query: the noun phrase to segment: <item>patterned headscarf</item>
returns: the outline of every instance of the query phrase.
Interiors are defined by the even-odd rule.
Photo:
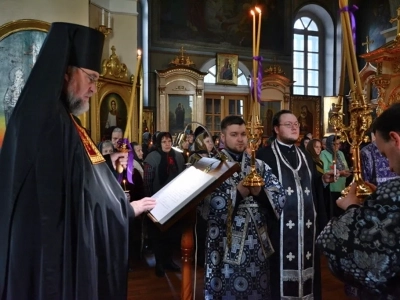
[[[336,140],[339,140],[341,138],[335,135],[332,135],[328,137],[326,141],[326,150],[333,155],[331,156],[334,157],[334,152],[335,152],[334,148],[335,138],[336,136]],[[337,152],[336,159],[336,166],[339,171],[345,170],[345,165],[341,158]],[[339,149],[338,152],[340,151]]]

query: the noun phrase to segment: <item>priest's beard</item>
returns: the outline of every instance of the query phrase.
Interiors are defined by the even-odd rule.
[[[296,144],[294,143],[298,140],[297,139],[284,137],[279,137],[279,140],[283,143],[287,145],[291,145]]]
[[[70,111],[73,115],[78,116],[88,111],[89,107],[89,103],[87,102],[82,101],[82,99],[76,97],[73,93],[69,92],[68,93],[67,98],[68,106]]]

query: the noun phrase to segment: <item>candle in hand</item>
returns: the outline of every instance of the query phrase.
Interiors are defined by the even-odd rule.
[[[338,178],[337,174],[336,161],[334,160],[333,159],[332,166],[334,178],[334,181],[335,183]]]
[[[126,181],[127,180],[123,179],[124,191],[126,191]]]

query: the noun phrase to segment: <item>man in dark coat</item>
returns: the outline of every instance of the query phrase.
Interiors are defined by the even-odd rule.
[[[128,259],[128,218],[154,207],[154,199],[146,198],[131,205],[127,202],[125,194],[113,175],[108,165],[115,167],[118,162],[126,166],[127,155],[119,153],[102,156],[76,117],[89,109],[89,98],[96,92],[104,37],[100,32],[80,25],[55,22],[52,26],[8,124],[0,161],[0,299],[126,299]]]
[[[256,157],[266,162],[271,168],[274,175],[278,178],[286,192],[286,202],[280,220],[276,222],[271,218],[268,226],[271,240],[275,253],[270,256],[271,276],[271,289],[272,299],[312,299],[321,299],[320,257],[315,248],[315,237],[327,222],[322,192],[323,181],[330,182],[334,179],[333,174],[326,174],[318,176],[311,156],[299,149],[295,144],[299,136],[299,129],[300,125],[295,115],[287,110],[282,110],[273,117],[272,125],[276,139],[268,146],[259,150]]]
[[[399,285],[400,271],[400,178],[398,177],[393,179],[378,183],[378,187],[368,184],[374,192],[364,199],[357,198],[357,182],[352,184],[347,195],[337,199],[337,206],[344,210],[343,214],[337,218],[332,218],[316,240],[329,261],[330,270],[342,281],[357,288],[358,299],[366,300],[387,299],[400,299],[400,289]],[[381,154],[388,159],[389,170],[400,175],[400,103],[395,103],[383,112],[374,121],[372,128],[376,136],[376,147]]]

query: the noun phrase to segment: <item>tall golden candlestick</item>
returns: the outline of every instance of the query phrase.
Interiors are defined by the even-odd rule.
[[[361,176],[360,155],[360,145],[363,140],[365,133],[369,128],[372,121],[371,110],[371,103],[366,103],[362,90],[361,82],[354,47],[354,43],[352,39],[352,34],[348,9],[348,0],[339,0],[339,4],[341,12],[341,17],[343,32],[343,49],[342,68],[339,91],[339,97],[343,97],[344,81],[344,69],[347,68],[351,90],[350,94],[351,98],[349,109],[350,117],[350,126],[344,125],[342,115],[340,111],[341,107],[341,102],[337,105],[333,107],[333,113],[329,121],[330,124],[341,134],[341,140],[346,141],[351,145],[353,160],[353,182],[357,183],[356,195],[361,200],[371,193],[371,189],[366,185]],[[349,191],[348,187],[341,192],[345,196]],[[334,157],[335,163],[337,158],[335,152]]]
[[[252,50],[253,58],[253,91],[252,100],[250,106],[250,121],[246,122],[249,124],[246,127],[249,140],[249,144],[251,151],[251,169],[250,173],[246,176],[244,180],[243,185],[248,187],[261,186],[265,184],[263,179],[257,172],[255,165],[255,152],[258,147],[258,142],[262,135],[263,131],[263,127],[259,121],[259,107],[257,91],[258,79],[258,65],[260,40],[261,24],[261,10],[256,6],[255,9],[259,15],[258,28],[256,34],[256,18],[254,10],[251,10],[251,14],[253,18],[253,52]]]

